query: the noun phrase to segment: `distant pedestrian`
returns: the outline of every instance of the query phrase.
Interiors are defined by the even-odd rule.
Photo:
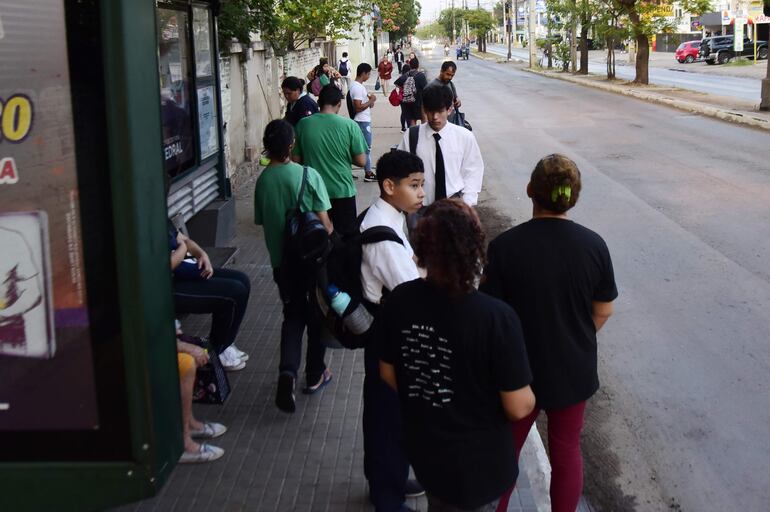
[[[458,200],[441,200],[428,208],[413,237],[418,264],[428,272],[425,279],[418,278],[399,286],[389,294],[378,319],[376,342],[382,349],[379,376],[398,393],[403,413],[405,448],[416,475],[426,491],[429,512],[490,511],[496,506],[502,493],[514,483],[518,474],[516,454],[510,432],[510,422],[525,417],[533,410],[535,399],[529,385],[531,378],[520,322],[515,312],[506,303],[476,291],[475,285],[481,273],[484,256],[484,234],[475,211]]]
[[[376,101],[376,95],[372,93],[368,93],[366,88],[363,84],[370,79],[372,68],[368,63],[362,63],[358,65],[355,80],[351,85],[350,93],[355,113],[354,121],[358,124],[367,144],[365,168],[365,181],[372,182],[377,180],[376,173],[372,171],[371,160],[372,133],[371,110]]]
[[[404,132],[411,125],[408,124],[407,109],[414,107],[411,105],[405,106],[402,100],[399,106],[400,110],[400,120],[401,132]],[[410,66],[405,63],[401,69],[401,76],[394,83],[394,87],[401,88],[403,92],[403,82],[401,82],[402,86],[400,87],[396,84],[402,76],[406,75],[410,70]]]
[[[315,66],[307,75],[309,91],[316,96],[320,95],[320,90],[327,85],[335,85],[339,88],[338,81],[341,77],[339,73],[333,68],[330,65],[327,58],[323,57],[319,60],[319,65]]]
[[[449,197],[458,197],[471,206],[475,206],[482,186],[484,167],[482,156],[477,142],[472,132],[448,122],[453,100],[452,92],[447,86],[434,86],[426,87],[423,97],[423,104],[428,120],[427,124],[408,128],[399,145],[399,149],[413,152],[422,159],[425,167],[425,206],[429,205],[435,201]]]
[[[597,334],[613,312],[612,301],[618,296],[610,254],[604,240],[596,233],[568,219],[566,214],[577,202],[582,188],[581,175],[575,163],[565,156],[554,154],[540,160],[532,173],[527,192],[533,203],[533,219],[507,231],[490,243],[481,290],[505,301],[514,308],[521,320],[533,377],[533,388],[538,406],[529,416],[513,424],[512,428],[518,454],[540,411],[544,410],[548,418],[548,443],[552,470],[550,494],[553,512],[574,512],[581,496],[583,484],[583,469],[580,440],[586,402],[599,388],[597,369]],[[499,511],[506,511],[510,490],[501,500]]]
[[[395,61],[397,66],[399,75],[402,73],[402,68],[405,62],[405,58],[401,46],[399,46],[396,50],[394,56]]]
[[[402,88],[403,92],[402,106],[408,126],[413,126],[423,119],[422,108],[422,92],[427,85],[427,79],[424,73],[419,68],[419,61],[413,58],[408,64],[409,69],[398,78],[394,83],[394,85]]]
[[[393,58],[393,52],[391,48],[388,48],[386,55],[385,55],[388,62],[392,62]]]
[[[316,102],[304,89],[305,81],[293,76],[285,78],[282,84],[282,91],[287,102],[286,111],[284,119],[294,127],[303,118],[318,112],[319,108]]]
[[[306,164],[316,169],[323,179],[331,202],[330,217],[336,231],[345,234],[354,232],[357,228],[356,191],[351,172],[351,164],[363,167],[366,162],[367,144],[358,125],[349,118],[337,115],[340,109],[343,96],[340,90],[333,86],[326,86],[319,95],[319,113],[301,120],[296,126],[296,140],[293,152],[295,161]]]
[[[352,73],[352,64],[348,57],[348,52],[343,52],[342,57],[339,62],[337,71],[340,75],[340,82],[345,86],[342,88],[343,94],[347,94],[347,91],[349,91],[351,81]]]
[[[283,322],[281,328],[281,338],[278,385],[276,395],[276,405],[282,411],[291,413],[295,411],[295,385],[301,360],[303,333],[307,327],[308,338],[305,364],[306,382],[303,392],[307,394],[315,393],[332,379],[332,375],[324,363],[325,349],[320,340],[320,320],[313,313],[310,303],[309,294],[314,288],[313,276],[303,272],[300,266],[293,263],[291,257],[284,252],[284,232],[287,213],[295,208],[299,199],[301,212],[315,212],[329,232],[334,229],[327,213],[331,206],[323,180],[315,169],[308,166],[306,175],[302,166],[292,162],[290,158],[295,136],[291,126],[281,119],[269,122],[265,130],[263,141],[270,163],[258,178],[254,194],[254,223],[263,226],[274,277],[283,305]]]
[[[380,61],[378,65],[378,75],[382,89],[383,94],[387,97],[389,93],[391,77],[392,77],[393,66],[387,57],[383,56]]]

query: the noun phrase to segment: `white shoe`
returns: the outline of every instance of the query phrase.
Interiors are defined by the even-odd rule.
[[[234,343],[232,344],[228,347],[234,350],[235,354],[241,361],[246,362],[249,360],[250,356],[245,352],[236,347]]]
[[[199,451],[194,453],[184,451],[179,460],[179,464],[185,464],[209,462],[221,458],[224,454],[224,449],[201,442]]]
[[[231,345],[224,350],[219,356],[221,362],[225,370],[230,372],[242,370],[246,365],[236,354]]]
[[[227,432],[227,427],[219,423],[213,422],[204,422],[202,430],[191,430],[189,435],[193,438],[202,439],[211,439],[219,437]]]

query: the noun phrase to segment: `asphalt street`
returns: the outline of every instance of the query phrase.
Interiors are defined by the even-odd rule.
[[[484,206],[495,210],[513,224],[528,220],[532,209],[524,189],[537,159],[558,151],[576,160],[583,174],[584,190],[570,217],[603,235],[612,253],[620,294],[614,315],[599,336],[601,390],[592,400],[585,434],[586,490],[594,504],[606,510],[684,510],[688,511],[765,510],[769,501],[770,445],[767,439],[770,416],[770,328],[767,321],[770,302],[770,162],[767,156],[770,137],[765,133],[520,71],[514,66],[475,59],[459,62],[455,82],[464,110],[482,149],[486,165]],[[437,49],[422,62],[431,77],[436,73],[444,53]]]
[[[675,70],[650,67],[649,72],[649,79],[651,84],[670,86],[701,92],[752,101],[759,103],[761,92],[761,81],[752,79],[727,76],[716,76]],[[631,66],[616,65],[616,77],[632,81],[635,77],[635,68]],[[606,74],[606,64],[589,60],[589,72],[596,74]],[[496,55],[507,56],[507,48],[501,45],[490,45],[486,48],[488,52]],[[527,49],[513,48],[512,55],[517,58],[528,60],[529,54]],[[617,56],[618,60],[626,56]]]

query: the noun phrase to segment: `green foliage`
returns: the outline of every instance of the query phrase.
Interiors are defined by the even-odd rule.
[[[419,39],[424,40],[443,37],[446,35],[443,27],[438,23],[433,23],[425,25],[421,25],[416,29],[415,34]]]
[[[229,0],[221,3],[221,11],[218,20],[218,25],[220,40],[225,48],[229,45],[229,41],[234,38],[242,42],[249,42],[251,33],[264,30],[269,30],[275,26],[276,20],[273,11],[273,0]]]
[[[454,13],[454,25],[456,28],[456,33],[459,33],[462,26],[463,15],[468,11],[460,8],[450,9],[443,9],[439,15],[438,23],[443,29],[443,35],[447,37],[451,37],[453,32],[453,18],[452,14]]]
[[[555,57],[560,63],[562,71],[566,72],[569,66],[570,62],[570,44],[566,41],[561,41],[553,46],[553,52]]]
[[[274,11],[277,21],[266,34],[267,38],[278,53],[295,50],[319,37],[327,37],[331,39],[344,37],[356,24],[360,19],[360,11],[356,0],[278,0]]]
[[[421,4],[415,0],[378,0],[377,5],[379,6],[382,20],[382,29],[390,33],[393,38],[403,37],[414,32],[415,29],[419,22],[419,18],[421,11]]]
[[[496,26],[495,20],[490,12],[484,9],[478,8],[479,9],[465,10],[464,19],[468,21],[469,29],[478,37],[483,37]]]

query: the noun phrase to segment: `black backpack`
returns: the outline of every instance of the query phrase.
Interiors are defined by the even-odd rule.
[[[362,232],[357,231],[344,237],[333,233],[331,249],[317,277],[317,301],[324,319],[324,325],[331,335],[345,348],[353,349],[365,347],[369,339],[369,332],[357,335],[346,329],[341,318],[329,306],[325,291],[331,283],[351,297],[351,310],[363,303],[371,312],[377,307],[364,299],[361,278],[362,250],[364,245],[386,241],[392,241],[403,245],[403,241],[392,228],[385,226],[374,226]],[[363,220],[366,210],[358,217],[358,227]]]
[[[329,251],[329,236],[323,224],[315,212],[301,212],[301,206],[308,175],[308,167],[304,166],[302,180],[295,207],[287,212],[284,230],[283,251],[283,259],[286,264],[282,263],[281,267],[291,267],[296,270],[303,267],[314,268]]]
[[[355,109],[355,106],[349,89],[346,95],[346,102],[349,115],[350,119],[354,119],[357,113]]]
[[[341,76],[347,76],[349,71],[348,68],[348,62],[350,61],[344,61],[340,60],[338,72],[339,72]]]

